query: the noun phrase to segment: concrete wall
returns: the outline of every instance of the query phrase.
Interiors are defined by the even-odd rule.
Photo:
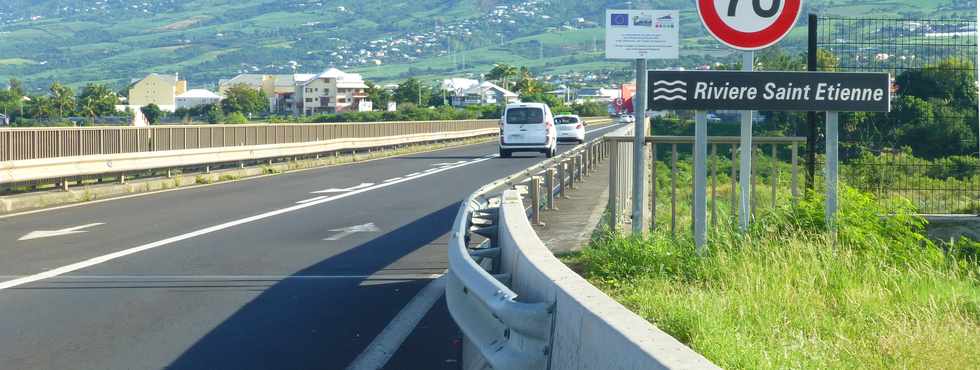
[[[520,195],[517,191],[508,191],[504,193],[500,217],[501,272],[511,274],[511,289],[518,293],[520,302],[554,302],[554,313],[550,370],[618,369],[714,369],[719,368],[697,353],[609,297],[566,266],[542,243],[528,221]]]

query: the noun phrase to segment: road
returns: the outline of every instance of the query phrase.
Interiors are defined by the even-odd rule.
[[[446,237],[461,200],[479,186],[541,161],[543,156],[520,153],[511,159],[497,159],[495,142],[438,151],[134,197],[0,219],[0,343],[0,369],[342,369],[348,366],[416,294],[447,269]],[[458,369],[459,334],[441,300],[429,311],[388,364],[387,369]],[[589,132],[590,139],[612,128],[607,127]]]

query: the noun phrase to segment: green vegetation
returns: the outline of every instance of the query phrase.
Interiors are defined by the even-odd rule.
[[[594,283],[625,305],[724,368],[757,369],[805,368],[916,368],[961,369],[975,367],[980,358],[980,278],[976,243],[963,242],[955,246],[937,246],[923,236],[924,220],[912,215],[915,210],[908,201],[896,200],[883,206],[867,195],[848,188],[843,191],[837,237],[827,234],[820,197],[780,207],[759,217],[745,234],[727,225],[713,230],[706,255],[697,257],[690,237],[673,237],[661,230],[646,238],[619,238],[607,235],[596,240],[590,248],[566,259]]]

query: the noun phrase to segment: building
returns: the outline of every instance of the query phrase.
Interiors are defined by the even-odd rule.
[[[577,91],[577,101],[582,102],[591,102],[610,103],[617,99],[622,97],[622,91],[619,89],[595,88],[582,88]]]
[[[480,84],[478,80],[462,78],[450,78],[442,81],[440,85],[441,89],[450,95],[450,104],[454,106],[461,106],[464,104],[465,96],[465,91]]]
[[[129,89],[128,100],[128,106],[133,109],[152,104],[156,104],[162,111],[172,112],[176,110],[176,97],[186,92],[187,88],[187,81],[180,80],[178,75],[167,75],[152,73],[146,77],[133,83]]]
[[[175,101],[176,109],[189,109],[210,104],[217,104],[222,100],[222,96],[219,95],[207,90],[201,89],[192,89],[176,97]]]
[[[485,81],[477,85],[471,87],[462,91],[461,95],[454,95],[453,102],[454,106],[464,106],[488,104],[505,104],[519,102],[520,100],[519,95],[488,81]]]
[[[367,100],[366,85],[361,75],[343,72],[335,68],[331,68],[307,80],[296,83],[293,98],[293,110],[295,115],[311,115],[329,113],[339,113],[359,110],[359,105],[361,101]]]

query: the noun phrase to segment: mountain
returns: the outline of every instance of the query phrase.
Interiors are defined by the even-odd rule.
[[[150,72],[179,73],[194,87],[214,87],[219,79],[245,72],[266,73],[316,72],[331,66],[360,72],[370,79],[393,82],[412,76],[479,75],[495,63],[526,65],[539,73],[625,72],[625,63],[604,60],[602,19],[605,8],[626,8],[625,1],[575,0],[197,0],[4,0],[0,6],[0,79],[19,78],[34,90],[42,89],[55,80],[74,85],[97,81],[120,88]],[[852,16],[975,17],[975,1],[966,0],[814,0],[806,3],[806,12]],[[707,35],[699,23],[693,0],[632,1],[636,8],[681,9],[683,60],[671,63],[692,64],[724,58],[731,54]],[[801,49],[805,35],[802,29],[795,31],[782,46]]]

